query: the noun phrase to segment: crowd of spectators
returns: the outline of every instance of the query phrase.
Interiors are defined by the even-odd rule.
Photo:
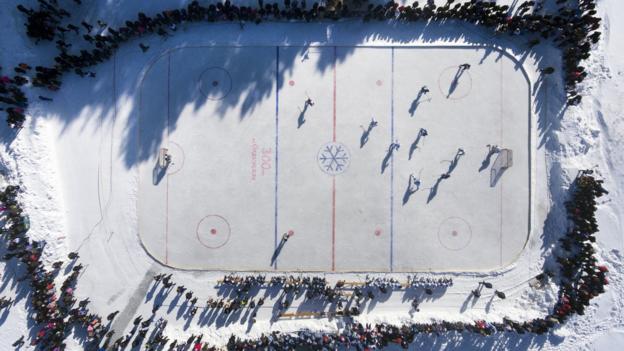
[[[353,10],[340,1],[314,2],[309,6],[305,0],[284,0],[283,6],[258,0],[258,6],[236,6],[228,0],[207,5],[194,1],[184,8],[163,11],[151,17],[140,12],[135,20],[128,20],[122,27],[114,28],[99,20],[95,24],[73,19],[70,12],[59,5],[59,0],[38,0],[40,7],[36,10],[19,4],[18,9],[26,15],[27,34],[36,41],[44,40],[55,41],[58,52],[51,67],[37,67],[33,75],[29,70],[16,67],[12,77],[7,72],[0,79],[0,102],[6,105],[7,121],[12,128],[20,128],[23,123],[28,101],[22,89],[29,81],[33,86],[55,90],[60,88],[62,75],[69,72],[84,76],[94,77],[95,73],[86,69],[107,60],[122,43],[149,34],[167,36],[176,31],[180,24],[195,22],[237,21],[242,26],[249,21],[258,24],[265,21],[317,21],[361,18],[365,21],[398,21],[402,22],[459,20],[491,28],[495,33],[527,36],[527,50],[545,40],[550,40],[562,50],[563,71],[568,105],[575,105],[582,101],[576,87],[588,74],[581,62],[589,58],[592,45],[600,39],[600,18],[596,16],[595,0],[582,0],[578,1],[556,0],[559,7],[555,14],[540,14],[542,2],[524,1],[515,9],[492,2],[475,0],[460,2],[449,0],[442,6],[437,6],[431,1],[401,5],[393,1],[377,5],[371,4]],[[141,51],[149,51],[149,46],[140,42]],[[70,48],[79,42],[78,48],[72,52]],[[41,95],[40,100],[51,100]]]

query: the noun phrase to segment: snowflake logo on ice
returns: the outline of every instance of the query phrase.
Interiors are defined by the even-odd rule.
[[[324,145],[319,151],[317,160],[321,169],[328,174],[335,175],[342,173],[348,168],[350,161],[350,156],[348,150],[343,144],[335,142],[331,142]]]

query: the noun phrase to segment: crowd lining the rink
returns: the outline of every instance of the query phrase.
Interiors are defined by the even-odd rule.
[[[185,8],[160,12],[152,17],[139,13],[137,19],[126,21],[124,26],[115,29],[102,22],[78,24],[57,0],[39,0],[39,9],[32,9],[19,5],[18,9],[25,14],[27,33],[35,41],[55,41],[58,49],[54,64],[48,67],[19,64],[11,77],[8,72],[0,78],[0,106],[6,113],[9,126],[21,129],[29,102],[23,88],[35,87],[56,90],[60,88],[62,76],[71,72],[83,76],[96,76],[88,69],[108,59],[123,42],[153,33],[163,36],[172,35],[181,24],[193,22],[235,21],[242,24],[278,21],[339,21],[346,18],[360,18],[364,21],[440,21],[459,20],[487,27],[500,34],[527,34],[529,49],[545,40],[551,40],[561,50],[568,105],[578,104],[581,98],[575,86],[585,78],[587,72],[579,63],[589,57],[591,45],[600,39],[600,20],[596,15],[594,0],[567,1],[553,0],[560,7],[556,14],[536,14],[537,3],[525,0],[512,14],[509,6],[479,1],[457,2],[450,0],[442,7],[430,3],[401,6],[393,2],[382,5],[360,5],[352,9],[340,2],[314,3],[309,6],[303,1],[285,0],[283,6],[259,0],[258,7],[235,6],[229,2],[206,5],[193,1]],[[393,289],[423,289],[428,294],[453,284],[450,278],[424,278],[417,275],[406,283],[388,279],[372,278],[359,285],[342,281],[330,284],[324,276],[262,276],[226,275],[217,287],[225,291],[222,298],[209,299],[202,309],[210,310],[210,314],[227,314],[259,308],[265,301],[253,298],[252,292],[262,287],[276,289],[286,297],[277,308],[278,317],[298,295],[335,304],[345,303],[332,317],[344,318],[345,327],[336,333],[325,333],[306,330],[290,333],[271,332],[258,339],[245,340],[232,336],[226,347],[231,350],[264,349],[333,349],[341,347],[364,349],[396,343],[406,349],[418,334],[473,333],[489,335],[511,332],[522,334],[543,334],[563,323],[573,314],[583,314],[592,299],[605,291],[607,268],[596,261],[594,243],[598,228],[595,217],[596,199],[607,193],[591,171],[584,171],[573,182],[566,206],[570,227],[560,240],[556,255],[559,271],[546,271],[535,278],[542,283],[553,279],[559,286],[558,299],[550,313],[543,317],[526,321],[505,319],[501,322],[476,321],[469,323],[440,321],[396,326],[387,324],[365,325],[357,322],[359,302],[384,294]],[[84,334],[84,348],[90,350],[121,350],[141,345],[150,350],[212,350],[217,348],[203,341],[201,335],[191,335],[187,340],[169,340],[165,335],[167,321],[153,317],[160,306],[155,304],[151,318],[135,317],[132,332],[117,337],[111,327],[118,310],[104,317],[89,311],[89,298],[78,302],[74,295],[81,269],[78,253],[71,253],[66,263],[61,261],[46,265],[41,258],[46,242],[31,240],[28,235],[29,221],[19,202],[20,187],[9,185],[0,194],[5,270],[25,273],[21,278],[13,277],[21,285],[29,283],[30,336],[16,339],[15,348],[28,341],[38,349],[58,351],[65,349],[65,340],[71,333]],[[200,308],[192,292],[173,282],[173,275],[155,276],[154,285],[190,302],[188,314],[191,318]],[[72,52],[72,41],[93,47]],[[1,298],[0,308],[10,308],[13,300]],[[551,74],[555,71],[548,66],[541,73]],[[141,43],[140,50],[147,51],[149,47]],[[39,100],[52,99],[39,94]],[[345,300],[358,302],[347,306]],[[479,289],[472,292],[478,299]],[[478,285],[488,287],[487,281]]]

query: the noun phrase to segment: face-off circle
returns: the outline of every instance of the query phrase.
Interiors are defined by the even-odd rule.
[[[334,142],[329,142],[321,147],[318,153],[317,158],[318,163],[321,170],[330,175],[335,175],[343,173],[348,167],[350,163],[350,155],[348,149],[342,143]]]
[[[439,89],[442,95],[448,99],[457,100],[464,98],[470,94],[472,87],[472,78],[469,69],[460,69],[459,66],[450,66],[443,70],[439,77],[438,81]]]
[[[168,152],[171,157],[171,163],[167,168],[167,174],[172,175],[179,172],[183,168],[185,160],[185,156],[183,148],[179,144],[175,142],[170,140],[168,144]]]
[[[211,67],[206,69],[200,74],[198,82],[199,89],[203,95],[205,95],[208,100],[220,100],[226,97],[230,92],[232,88],[232,81],[231,76],[227,70],[219,67]]]
[[[466,247],[470,244],[472,237],[472,233],[471,226],[464,219],[457,217],[449,217],[440,224],[438,231],[438,238],[441,245],[449,250],[455,251],[460,250]]]
[[[196,234],[199,242],[204,246],[211,249],[216,249],[225,245],[229,240],[231,233],[230,225],[226,219],[219,215],[208,215],[201,219],[197,225]]]

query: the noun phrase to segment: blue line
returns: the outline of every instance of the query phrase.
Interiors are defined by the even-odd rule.
[[[394,157],[392,157],[391,162],[390,201],[390,267],[390,271],[393,272],[393,253],[394,217]],[[394,76],[394,46],[391,49],[391,143],[394,142]]]
[[[278,226],[278,167],[279,137],[279,59],[279,46],[276,46],[276,77],[275,82],[276,86],[275,117],[275,192],[274,197],[275,201],[274,222],[274,253],[277,248]],[[277,257],[274,263],[274,269],[277,270]]]

